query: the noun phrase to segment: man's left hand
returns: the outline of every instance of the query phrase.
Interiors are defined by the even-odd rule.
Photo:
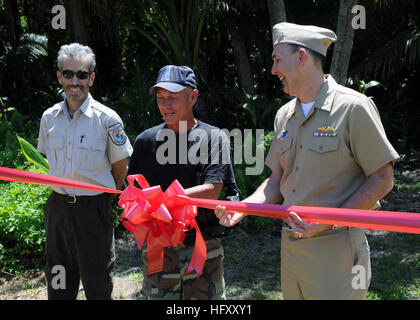
[[[291,227],[293,231],[295,236],[299,238],[309,238],[324,231],[331,230],[331,225],[322,224],[316,223],[308,223],[303,220],[298,214],[294,212],[289,213],[288,223],[290,227]]]

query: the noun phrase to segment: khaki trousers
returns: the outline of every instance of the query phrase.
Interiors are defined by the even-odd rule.
[[[299,300],[306,299],[329,300],[333,299],[342,300],[350,300],[365,299],[371,276],[370,255],[369,246],[363,229],[351,228],[327,231],[311,238],[294,239],[282,231],[281,254],[281,276],[282,290],[284,299],[290,299]]]

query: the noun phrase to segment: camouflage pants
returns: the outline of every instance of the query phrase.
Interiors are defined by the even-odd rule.
[[[164,270],[158,273],[147,275],[147,250],[143,249],[142,260],[144,263],[144,276],[142,292],[146,299],[155,300],[225,300],[225,287],[223,267],[224,252],[219,239],[211,239],[206,241],[207,251],[207,255],[203,271],[199,278],[195,271],[185,274],[189,264],[193,251],[193,246],[186,247],[178,246],[164,249]]]

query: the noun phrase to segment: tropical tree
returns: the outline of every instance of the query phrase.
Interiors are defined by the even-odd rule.
[[[13,45],[19,38],[22,32],[20,23],[19,19],[20,19],[18,12],[18,4],[16,0],[4,0],[5,23],[7,40]]]
[[[373,2],[368,0],[364,4],[370,8],[367,23],[371,31],[365,38],[369,52],[356,68],[355,71],[362,73],[364,77],[389,79],[403,69],[408,68],[414,71],[420,60],[420,5],[419,1],[405,0],[378,0]]]
[[[273,26],[278,23],[287,21],[286,16],[286,11],[285,7],[284,0],[267,0],[268,11],[269,13],[271,26]]]
[[[336,30],[337,40],[335,44],[330,68],[330,72],[338,83],[345,84],[347,79],[348,68],[353,46],[354,31],[352,24],[353,15],[352,12],[352,8],[359,3],[359,0],[340,0],[340,5],[339,5],[337,26]]]
[[[196,69],[198,68],[198,63],[200,44],[204,22],[208,12],[206,2],[197,0],[181,0],[177,6],[175,1],[164,0],[159,2],[136,0],[136,8],[137,18],[144,20],[144,25],[136,25],[136,31],[149,40],[169,64],[188,65]]]
[[[86,18],[86,0],[64,0],[65,7],[68,11],[69,17],[69,28],[71,36],[72,41],[80,43],[87,46],[90,42],[87,25]]]

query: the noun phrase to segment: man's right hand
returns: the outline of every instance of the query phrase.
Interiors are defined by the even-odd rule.
[[[242,220],[245,215],[240,213],[234,212],[226,212],[226,207],[222,206],[217,206],[214,211],[215,215],[219,218],[219,223],[224,226],[228,227],[232,227],[240,221]]]

